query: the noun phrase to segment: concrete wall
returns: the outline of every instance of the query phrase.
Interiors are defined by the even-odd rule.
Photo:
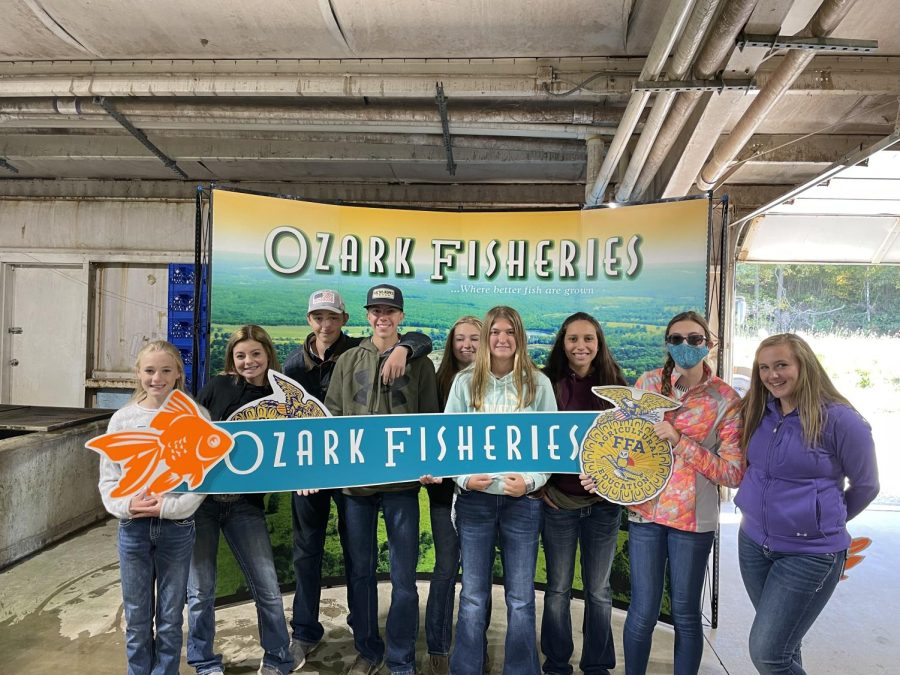
[[[94,394],[105,381],[127,389],[132,359],[145,341],[167,336],[166,263],[194,261],[195,203],[189,199],[55,198],[0,198],[0,402],[79,407],[92,404]],[[53,400],[45,400],[21,382],[44,382],[62,379],[70,385]],[[48,282],[61,283],[61,275],[68,277],[70,294],[47,293],[47,284],[16,283],[16,279],[27,279],[29,274],[49,278]],[[70,348],[65,354],[51,346],[40,344],[41,360],[34,356],[36,336],[63,336]],[[23,329],[18,335],[7,332],[11,326]]]
[[[0,569],[85,526],[104,518],[106,514],[97,487],[99,476],[99,456],[83,446],[87,440],[106,431],[107,421],[103,420],[52,432],[39,432],[0,440]]]
[[[42,199],[0,199],[0,256],[16,252],[36,254],[59,253],[76,253],[95,259],[138,253],[194,253],[195,206],[193,201],[172,200],[60,199],[46,198]]]

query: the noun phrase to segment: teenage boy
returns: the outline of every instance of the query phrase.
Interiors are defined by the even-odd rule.
[[[332,499],[334,499],[338,515],[338,530],[344,555],[345,574],[349,577],[349,561],[343,495],[339,490],[305,491],[295,492],[292,497],[293,563],[297,585],[293,602],[291,625],[292,635],[291,650],[297,670],[304,665],[307,657],[320,643],[325,632],[319,619],[322,567],[326,534]],[[324,402],[331,377],[339,356],[362,343],[362,338],[349,336],[341,330],[349,318],[340,292],[329,289],[320,289],[309,295],[307,319],[311,330],[303,346],[289,355],[284,366],[284,374],[301,384],[309,394]],[[382,381],[387,385],[403,375],[407,361],[425,356],[432,351],[431,339],[421,333],[408,333],[399,340],[398,345],[407,349],[392,349],[380,371]],[[348,605],[351,591],[348,583]]]
[[[415,674],[415,648],[418,630],[418,595],[416,585],[419,527],[418,481],[345,489],[345,512],[350,563],[348,600],[353,621],[354,645],[358,654],[347,675],[374,675],[386,661],[392,675]],[[419,358],[410,362],[404,375],[388,386],[381,384],[378,375],[387,353],[399,343],[398,327],[405,317],[402,291],[393,285],[381,284],[369,289],[366,303],[367,317],[373,335],[339,357],[324,403],[334,415],[377,415],[439,412],[434,366],[428,358]],[[383,511],[388,540],[392,589],[386,627],[386,646],[380,637],[378,625],[378,597],[376,577],[378,510]]]

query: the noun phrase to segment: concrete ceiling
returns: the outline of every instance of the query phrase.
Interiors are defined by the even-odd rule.
[[[0,196],[92,196],[189,197],[198,182],[217,181],[317,198],[431,204],[571,205],[583,203],[663,25],[667,4],[661,0],[389,0],[222,0],[217,3],[121,0],[0,0]],[[879,41],[877,53],[819,53],[761,123],[717,186],[747,212],[815,175],[841,157],[894,132],[900,91],[900,41],[894,0],[858,0],[830,37]],[[729,82],[753,80],[751,89],[705,92],[646,190],[632,198],[676,197],[695,192],[698,175],[716,144],[724,140],[762,87],[773,78],[786,52],[755,47],[728,49],[720,76]],[[819,6],[819,0],[758,0],[744,28],[747,33],[791,35],[801,30]],[[656,97],[651,96],[611,177],[606,198],[615,193]],[[435,84],[444,86],[449,139],[444,137]],[[696,2],[718,8],[713,27],[734,0]],[[456,170],[448,167],[448,139]]]

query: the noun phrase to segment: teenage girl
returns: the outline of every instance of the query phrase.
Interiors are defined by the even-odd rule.
[[[611,625],[612,599],[610,584],[610,573],[617,546],[621,507],[594,494],[586,494],[576,474],[553,474],[544,489],[544,524],[542,537],[547,569],[547,579],[541,628],[541,650],[545,658],[543,668],[545,673],[571,673],[570,659],[574,650],[570,605],[577,547],[581,552],[580,559],[585,601],[582,635],[591,637],[583,642],[580,663],[581,672],[597,675],[607,675],[617,665]],[[595,318],[582,311],[568,317],[559,329],[544,371],[553,385],[559,410],[576,411],[607,409],[611,405],[594,394],[591,387],[606,385],[625,385],[626,381],[621,370],[609,350],[601,327]]]
[[[532,497],[547,481],[548,473],[511,473],[462,475],[455,478],[458,489],[455,508],[463,571],[456,641],[450,660],[450,671],[456,675],[482,675],[484,662],[484,634],[487,621],[495,543],[499,535],[507,609],[507,630],[505,638],[504,675],[537,675],[540,671],[536,642],[534,579],[542,512],[540,500]],[[449,394],[445,412],[472,412],[556,411],[556,403],[550,381],[535,368],[528,354],[526,333],[520,315],[511,307],[499,306],[489,310],[484,320],[474,364],[457,375]]]
[[[425,622],[426,641],[429,656],[424,670],[425,675],[443,675],[449,672],[449,656],[452,637],[453,614],[456,588],[456,579],[459,569],[460,554],[458,538],[451,520],[451,513],[454,485],[451,479],[436,481],[427,476],[422,479],[427,486],[430,505],[430,517],[435,549],[435,562],[428,593]],[[482,322],[475,316],[463,316],[456,321],[450,329],[442,359],[437,372],[437,380],[440,408],[445,407],[453,380],[459,372],[473,363],[479,345]]]
[[[749,654],[759,674],[805,675],[801,655],[801,641],[827,603],[841,578],[851,538],[845,524],[861,513],[878,494],[879,484],[875,448],[870,426],[836,389],[809,344],[794,334],[780,334],[764,339],[756,351],[749,390],[742,404],[744,421],[743,444],[748,454],[748,468],[734,502],[743,514],[738,538],[740,573],[756,613],[749,634]]]
[[[109,513],[119,519],[118,545],[126,634],[125,644],[129,675],[178,675],[181,655],[183,614],[189,568],[195,533],[193,514],[203,500],[203,495],[175,494],[154,495],[144,491],[130,497],[115,498],[110,496],[123,474],[120,464],[101,457],[99,488],[104,505]],[[108,426],[108,433],[146,428],[173,389],[184,390],[184,367],[179,351],[167,341],[153,341],[139,351],[135,364],[137,383],[132,401],[113,415]]]
[[[671,478],[661,493],[652,500],[629,507],[629,544],[631,599],[623,634],[626,675],[645,675],[654,631],[659,616],[667,567],[669,571],[675,637],[673,674],[694,675],[699,671],[704,641],[701,617],[701,602],[703,581],[718,522],[719,486],[738,487],[746,467],[741,446],[740,397],[730,386],[713,374],[704,359],[714,343],[706,319],[692,310],[672,317],[665,330],[665,343],[668,354],[664,367],[641,375],[634,385],[681,401],[681,407],[666,414],[665,419],[654,426],[657,436],[671,444],[674,458]]]
[[[243,572],[257,608],[259,635],[264,654],[259,671],[260,675],[282,675],[291,671],[294,665],[281,594],[264,513],[262,494],[208,495],[195,515],[197,531],[188,586],[189,623],[188,662],[199,675],[222,675],[222,656],[214,652],[216,571],[217,554],[220,531],[225,538]],[[268,369],[280,369],[271,337],[259,326],[246,324],[233,333],[226,346],[225,373],[211,379],[198,395],[198,402],[207,408],[214,421],[225,420],[240,407],[252,401],[273,394],[267,378]]]

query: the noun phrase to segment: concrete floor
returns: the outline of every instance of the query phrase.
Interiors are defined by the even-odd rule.
[[[114,520],[86,531],[0,573],[0,673],[113,675],[124,671],[123,623],[115,544]],[[900,510],[872,509],[853,522],[852,534],[874,538],[865,561],[850,572],[809,634],[804,646],[804,661],[810,674],[900,673],[900,639],[896,621],[900,613],[900,578],[895,568],[900,547]],[[753,613],[741,583],[736,560],[737,518],[729,507],[723,511],[719,629],[708,629],[701,675],[753,675],[754,670],[746,654],[746,638]],[[256,639],[256,620],[253,605],[244,603],[218,610],[218,648],[224,653],[227,675],[256,672],[261,654]],[[352,640],[345,623],[346,610],[343,588],[324,591],[322,612],[327,641],[312,657],[302,673],[335,675],[354,659]],[[649,673],[670,675],[673,634],[669,626],[658,626]],[[500,672],[505,621],[502,588],[495,588],[495,611],[489,639],[495,674]],[[617,610],[613,619],[620,664],[615,673],[622,673],[621,634],[624,613]],[[386,613],[389,585],[381,584],[382,617]],[[573,623],[580,626],[582,604],[573,602]],[[420,584],[420,606],[423,614],[427,583]],[[425,654],[424,637],[420,634],[420,657]],[[291,596],[285,595],[285,606],[289,612]],[[538,592],[538,614],[543,599]],[[578,645],[572,662],[577,665]],[[181,672],[192,672],[185,663]]]

